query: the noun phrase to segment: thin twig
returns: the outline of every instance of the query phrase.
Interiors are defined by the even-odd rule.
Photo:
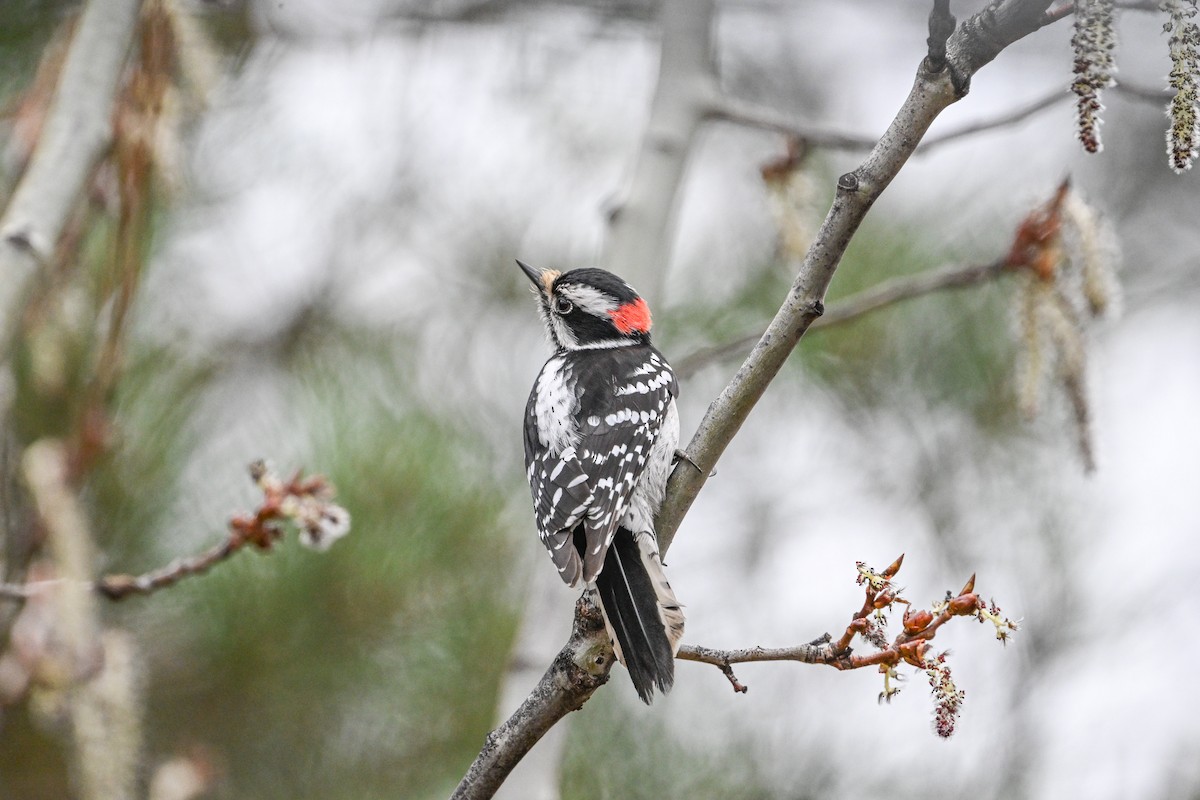
[[[140,575],[114,574],[104,576],[93,582],[70,581],[62,578],[27,582],[22,584],[0,583],[0,599],[24,601],[36,596],[40,592],[66,584],[81,585],[111,600],[121,600],[133,595],[148,595],[162,588],[172,586],[186,578],[202,574],[242,549],[251,541],[232,532],[220,543],[199,554],[175,559],[166,566]]]
[[[1108,91],[1124,95],[1130,98],[1152,103],[1166,103],[1173,97],[1173,93],[1169,91],[1128,84],[1122,81],[1109,87]]]
[[[159,589],[173,585],[188,577],[202,574],[244,548],[249,540],[231,534],[222,542],[197,555],[176,559],[162,568],[136,576],[117,574],[104,576],[95,583],[95,590],[110,600],[120,600],[133,595],[148,595]]]
[[[282,522],[289,521],[298,529],[301,543],[313,549],[323,550],[349,531],[349,516],[345,510],[332,502],[333,486],[322,476],[304,477],[299,471],[287,481],[280,480],[260,462],[255,462],[250,468],[251,476],[263,493],[263,500],[253,514],[237,514],[229,520],[229,532],[224,540],[199,554],[175,559],[166,566],[139,575],[111,574],[92,582],[57,579],[30,582],[23,584],[0,583],[0,599],[28,600],[42,590],[66,583],[87,588],[115,602],[133,595],[147,595],[205,572],[250,545],[268,551],[283,534]]]
[[[710,664],[719,668],[730,682],[735,692],[746,693],[749,689],[737,679],[732,670],[732,664],[763,661],[791,661],[810,664],[827,664],[836,660],[837,656],[829,634],[810,643],[784,648],[772,648],[756,647],[732,650],[722,650],[696,645],[685,644],[680,647],[676,657],[683,660]]]
[[[866,151],[874,147],[878,140],[874,137],[803,124],[789,114],[767,107],[730,98],[720,98],[709,109],[710,118],[738,123],[801,138],[810,146],[843,151]],[[1016,124],[1060,102],[1065,102],[1070,95],[1060,86],[1035,100],[991,118],[968,124],[944,134],[927,138],[916,148],[916,154],[923,155],[944,144],[985,131],[994,130]]]
[[[810,326],[810,330],[821,330],[856,319],[866,314],[899,302],[944,290],[964,288],[984,283],[1003,274],[1004,259],[989,263],[949,267],[908,276],[892,278],[834,303]],[[762,331],[722,344],[699,350],[676,361],[673,369],[679,377],[689,377],[707,365],[745,353],[762,335]]]
[[[834,642],[828,633],[807,644],[777,648],[755,647],[725,650],[694,645],[683,645],[677,655],[678,659],[709,664],[720,669],[733,686],[735,692],[743,693],[749,690],[733,674],[732,665],[740,663],[778,661],[828,665],[842,671],[881,666],[893,667],[903,662],[924,668],[930,648],[928,644],[945,624],[955,617],[973,617],[994,622],[999,640],[1006,641],[1016,629],[1016,623],[1004,618],[995,606],[988,608],[974,589],[975,575],[971,577],[957,595],[949,595],[938,607],[936,612],[913,610],[891,582],[903,561],[902,556],[886,570],[877,574],[859,563],[860,575],[869,576],[868,580],[859,579],[865,586],[864,604],[854,614],[842,637]],[[875,615],[891,608],[896,604],[908,606],[900,632],[889,643],[883,636],[883,627],[873,619]],[[863,655],[855,654],[850,647],[854,637],[869,635],[877,650]]]
[[[953,131],[926,139],[917,149],[917,155],[927,155],[931,150],[947,143],[983,132],[994,130],[1016,124],[1066,99],[1069,95],[1061,88],[1056,88],[1040,98],[991,119],[967,124]]]
[[[856,134],[805,124],[790,114],[767,106],[730,97],[714,97],[706,112],[709,119],[731,122],[775,132],[802,139],[810,146],[838,150],[862,151],[870,149],[878,140],[874,137]]]
[[[878,142],[874,137],[805,124],[791,115],[773,108],[732,98],[721,97],[714,100],[708,111],[709,118],[737,123],[800,138],[809,146],[842,151],[868,151]],[[990,118],[966,124],[954,130],[924,139],[916,150],[915,155],[928,155],[932,150],[959,139],[1017,124],[1071,97],[1070,93],[1063,87],[1055,87],[1039,98]],[[1118,82],[1108,89],[1113,92],[1149,102],[1166,102],[1173,96],[1169,92]]]

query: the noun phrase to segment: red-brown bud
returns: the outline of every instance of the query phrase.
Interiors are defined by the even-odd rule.
[[[980,600],[977,594],[971,593],[967,593],[951,599],[948,604],[948,609],[952,615],[967,615],[974,614],[980,607]]]
[[[907,663],[919,668],[924,668],[925,664],[925,656],[931,646],[928,641],[922,640],[911,641],[898,646],[898,651],[902,659]]]
[[[904,614],[903,621],[903,626],[905,633],[914,634],[923,630],[931,624],[934,618],[933,614],[927,610],[910,610]]]

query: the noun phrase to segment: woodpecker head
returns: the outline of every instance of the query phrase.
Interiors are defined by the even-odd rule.
[[[584,268],[562,273],[555,270],[534,268],[518,260],[518,264],[533,284],[538,294],[540,312],[552,342],[558,350],[607,348],[650,343],[651,315],[647,304],[625,281],[610,272],[596,268]]]

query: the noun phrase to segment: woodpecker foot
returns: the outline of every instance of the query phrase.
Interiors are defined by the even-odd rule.
[[[704,470],[693,460],[689,457],[685,451],[681,449],[675,449],[673,462],[684,461],[689,464],[703,475]]]

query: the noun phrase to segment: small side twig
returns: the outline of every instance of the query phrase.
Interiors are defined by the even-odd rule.
[[[135,595],[146,595],[178,583],[187,578],[202,574],[250,545],[266,551],[283,535],[285,522],[291,522],[298,530],[301,544],[322,551],[349,531],[350,518],[347,510],[332,502],[333,486],[322,476],[304,476],[298,472],[285,482],[277,478],[260,460],[250,466],[251,477],[263,492],[263,501],[252,514],[235,515],[229,522],[229,533],[223,541],[199,554],[175,559],[168,565],[139,575],[119,574],[106,575],[91,583],[90,588],[107,599],[117,601]],[[0,583],[0,598],[25,601],[40,591],[64,583],[66,579],[52,579],[21,584]]]
[[[722,650],[696,645],[682,645],[677,654],[678,659],[710,664],[719,668],[730,682],[736,693],[747,693],[748,687],[738,681],[732,670],[732,664],[739,663],[769,661],[794,661],[802,663],[816,664],[829,663],[834,657],[834,647],[829,634],[825,634],[812,642],[791,647],[779,648],[754,647],[734,650]]]
[[[942,627],[955,617],[971,617],[994,624],[997,639],[1005,644],[1017,629],[1017,623],[1005,618],[995,603],[986,604],[974,590],[975,578],[973,574],[958,594],[947,592],[945,599],[930,610],[915,610],[892,582],[904,560],[903,554],[884,571],[876,572],[860,561],[857,566],[859,583],[866,587],[863,606],[854,613],[842,636],[834,642],[828,633],[808,644],[778,648],[756,647],[728,650],[691,645],[681,646],[677,658],[709,664],[721,670],[737,693],[749,691],[733,674],[732,665],[747,662],[782,661],[827,665],[843,671],[875,666],[884,676],[885,685],[880,700],[889,700],[898,693],[896,668],[903,662],[927,671],[936,701],[935,718],[939,735],[949,736],[964,696],[953,684],[945,653],[934,654],[930,643]],[[884,614],[896,604],[906,605],[901,632],[889,641],[885,634],[887,620]],[[850,646],[857,635],[877,648],[875,652],[858,655]]]
[[[94,589],[109,600],[121,600],[133,595],[148,595],[162,588],[171,586],[188,577],[202,574],[242,549],[250,540],[232,532],[225,540],[200,554],[175,559],[164,567],[136,576],[125,574],[106,575],[97,580]]]
[[[721,96],[714,99],[707,111],[708,118],[741,124],[783,134],[801,139],[809,147],[843,151],[868,151],[877,143],[878,137],[851,133],[834,129],[804,124],[790,114],[751,102]],[[982,132],[1014,125],[1058,103],[1065,102],[1068,96],[1059,86],[1039,98],[990,118],[967,124],[946,133],[927,137],[915,150],[915,155],[928,155],[932,150],[952,141]]]
[[[822,316],[812,323],[809,330],[821,330],[856,319],[864,315],[896,303],[941,291],[964,288],[984,283],[1004,274],[1005,258],[983,264],[955,265],[914,275],[889,279],[830,305]],[[761,331],[728,342],[699,350],[676,361],[674,369],[679,377],[688,377],[709,364],[743,354],[763,336]]]
[[[947,55],[946,48],[948,39],[953,32],[957,21],[951,12],[949,0],[934,0],[934,4],[928,20],[929,35],[927,39],[928,54],[925,63],[925,69],[931,74],[940,72],[947,67]]]
[[[916,155],[927,155],[933,149],[948,143],[983,132],[998,129],[1019,123],[1052,106],[1062,102],[1066,96],[1061,87],[1057,87],[1041,97],[989,119],[967,124],[946,133],[929,137],[917,148]]]

